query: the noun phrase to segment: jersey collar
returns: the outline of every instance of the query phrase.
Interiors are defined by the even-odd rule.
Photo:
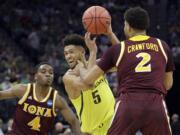
[[[134,41],[142,41],[147,40],[151,37],[144,35],[136,35],[138,36],[134,36],[130,38],[129,39],[129,40]]]

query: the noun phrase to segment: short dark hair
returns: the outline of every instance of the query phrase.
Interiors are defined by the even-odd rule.
[[[84,48],[85,49],[86,49],[86,45],[85,42],[84,37],[80,36],[82,35],[74,34],[69,34],[71,35],[67,35],[63,40],[63,45],[64,47],[70,45],[80,46]]]
[[[40,68],[41,65],[48,65],[52,67],[53,67],[49,62],[43,61],[45,62],[40,62],[39,64],[35,66],[35,73],[37,73],[39,68]]]
[[[135,8],[131,8],[127,10],[126,11],[124,15],[125,22],[126,20],[132,28],[140,30],[144,30],[148,29],[150,22],[149,16],[147,11],[144,9],[140,7],[133,7]]]

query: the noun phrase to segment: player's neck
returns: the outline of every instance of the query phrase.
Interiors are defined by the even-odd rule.
[[[36,82],[35,84],[35,88],[36,92],[41,94],[42,92],[42,95],[48,93],[50,87],[41,85],[38,85]]]
[[[146,35],[146,31],[138,31],[140,32],[135,32],[131,34],[131,38],[132,37],[140,35],[144,35],[145,36]]]

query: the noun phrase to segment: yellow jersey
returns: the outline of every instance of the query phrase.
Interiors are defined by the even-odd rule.
[[[74,106],[76,110],[78,116],[81,123],[81,131],[87,133],[89,133],[93,135],[106,135],[114,113],[114,110],[115,100],[111,90],[105,77],[101,76],[96,80],[93,88],[88,90],[82,91],[80,96],[78,98],[74,99],[70,99]]]

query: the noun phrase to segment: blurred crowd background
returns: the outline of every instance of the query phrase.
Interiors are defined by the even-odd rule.
[[[174,85],[172,89],[166,97],[168,107],[171,118],[171,124],[173,131],[173,135],[180,135],[180,124],[179,119],[180,111],[178,95],[180,97],[180,85],[177,84],[180,77],[180,1],[178,0],[77,0],[79,1],[71,0],[0,0],[0,90],[5,90],[18,83],[27,83],[33,81],[34,66],[43,61],[47,61],[53,65],[55,69],[55,76],[54,85],[59,91],[59,93],[65,97],[70,105],[71,105],[67,98],[62,81],[62,77],[68,67],[64,59],[63,53],[62,40],[67,34],[76,33],[83,35],[85,32],[81,21],[81,17],[85,9],[93,5],[100,5],[108,9],[112,17],[112,26],[119,39],[123,40],[125,38],[123,34],[123,13],[127,8],[135,6],[140,6],[148,10],[151,20],[151,26],[147,33],[151,36],[161,38],[167,42],[172,50],[176,66],[176,70],[174,74]],[[11,129],[12,117],[17,103],[16,98],[12,100],[6,100],[0,101],[0,135],[2,135]],[[54,127],[54,131],[49,135],[58,135],[62,134],[66,135],[70,134],[71,130],[70,128],[60,115],[58,115]],[[105,36],[101,36],[97,38],[98,50],[98,56],[99,58],[102,54],[111,44]],[[107,75],[110,86],[115,95],[116,91],[116,73],[111,73]]]

